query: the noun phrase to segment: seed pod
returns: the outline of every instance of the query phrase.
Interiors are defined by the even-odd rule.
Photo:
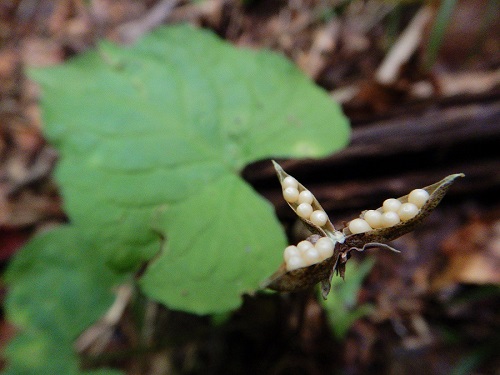
[[[336,230],[328,218],[324,225],[320,226],[311,221],[310,217],[313,212],[318,211],[325,212],[313,194],[298,181],[295,187],[302,196],[300,200],[297,196],[297,200],[287,200],[287,203],[305,224],[311,232],[322,236],[326,236],[328,232],[333,232]],[[283,191],[290,186],[290,181],[297,181],[293,177],[286,173],[279,164],[274,161],[272,162],[277,173],[278,178],[282,186]]]
[[[333,241],[334,248],[332,256],[318,263],[299,268],[291,267],[291,271],[287,271],[285,262],[281,264],[277,271],[260,285],[264,288],[268,288],[278,291],[295,291],[308,288],[320,282],[324,299],[328,295],[332,276],[335,272],[344,278],[345,266],[350,250],[363,250],[369,247],[380,247],[398,251],[385,244],[413,230],[440,202],[455,179],[459,177],[464,177],[464,174],[453,174],[434,184],[421,189],[429,194],[428,200],[422,200],[423,204],[417,214],[392,226],[384,228],[376,228],[359,233],[351,233],[348,226],[341,231],[336,231],[329,218],[323,226],[315,225],[316,220],[311,221],[301,210],[301,216],[297,209],[300,204],[305,203],[309,204],[310,197],[307,202],[291,199],[287,203],[314,234],[308,237],[307,241],[315,244],[320,238],[327,237]],[[288,188],[293,181],[293,186],[300,193],[307,190],[303,185],[285,172],[277,163],[273,161],[274,166],[283,189]],[[378,209],[365,211],[360,215],[363,220],[365,212],[371,216],[368,221],[375,223],[378,219],[378,214],[374,216],[374,210],[383,215],[384,211],[382,207]],[[408,202],[409,194],[397,199],[398,202],[390,201],[394,208],[399,201],[398,207]],[[314,212],[318,210],[325,212],[314,196],[310,205]],[[420,198],[423,194],[418,194]]]
[[[262,283],[262,288],[268,288],[280,291],[291,291],[303,289],[322,281],[331,279],[331,275],[336,266],[339,256],[339,252],[337,248],[337,242],[343,242],[343,234],[335,229],[328,216],[312,193],[304,186],[294,178],[286,173],[279,164],[273,161],[274,166],[283,191],[291,186],[299,192],[300,198],[294,199],[285,199],[289,205],[306,226],[313,234],[307,240],[314,244],[321,238],[327,237],[332,240],[334,249],[332,256],[317,263],[309,266],[288,271],[285,261],[275,273]],[[310,205],[311,210],[304,206],[299,209],[300,204],[305,205]]]
[[[362,233],[352,234],[347,226],[342,231],[346,238],[345,243],[352,248],[362,249],[367,243],[380,243],[384,244],[393,240],[415,229],[432,211],[439,203],[442,199],[453,182],[459,177],[464,177],[463,173],[450,175],[436,183],[421,189],[428,193],[429,197],[415,216],[410,219],[386,228],[380,228]],[[408,203],[408,194],[397,199],[401,204]],[[383,208],[380,208],[375,211],[383,212]],[[361,214],[362,218],[364,213]]]
[[[261,284],[261,288],[269,288],[278,291],[287,292],[305,289],[325,280],[330,279],[331,275],[335,269],[339,256],[339,251],[337,246],[335,246],[333,255],[319,263],[314,264],[310,266],[296,269],[291,271],[286,271],[286,264],[284,261],[276,272],[267,279]],[[314,244],[321,238],[325,238],[318,235],[312,235],[306,239]]]

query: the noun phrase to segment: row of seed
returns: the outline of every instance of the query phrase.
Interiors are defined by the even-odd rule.
[[[423,189],[414,189],[408,196],[408,203],[403,203],[396,199],[390,198],[383,202],[382,211],[376,210],[368,210],[359,218],[352,220],[348,226],[351,233],[356,234],[370,231],[374,229],[385,228],[391,227],[398,224],[398,223],[410,220],[418,214],[429,198],[429,193]]]
[[[332,256],[334,249],[334,243],[329,237],[322,237],[314,244],[306,240],[299,242],[297,246],[291,245],[284,249],[284,258],[287,272],[300,268],[309,266],[320,262]],[[295,211],[299,217],[309,221],[319,227],[323,227],[328,221],[328,215],[321,209],[315,210],[313,209],[314,196],[309,190],[300,188],[297,180],[291,176],[288,176],[282,180],[283,196],[286,201],[295,206]]]
[[[300,268],[309,266],[320,262],[332,256],[334,249],[334,243],[329,237],[321,237],[314,245],[309,241],[305,240],[298,243],[297,246],[291,245],[284,249],[284,259],[287,271],[291,271]]]
[[[328,220],[327,214],[322,210],[314,210],[312,204],[314,200],[313,194],[309,191],[304,189],[304,190],[299,191],[298,181],[294,178],[288,175],[282,182],[283,194],[284,199],[289,203],[297,205],[295,209],[298,216],[311,222],[317,226],[320,227],[324,226]]]

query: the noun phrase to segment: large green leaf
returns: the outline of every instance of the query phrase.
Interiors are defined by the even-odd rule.
[[[281,245],[280,227],[277,222],[266,218],[273,216],[272,207],[256,195],[249,186],[234,175],[227,175],[205,189],[202,194],[195,195],[191,198],[167,211],[163,222],[166,229],[178,225],[186,227],[189,231],[172,231],[165,253],[152,265],[142,281],[144,288],[153,298],[164,301],[168,301],[171,307],[198,312],[206,312],[208,308],[213,311],[225,311],[240,304],[238,296],[244,291],[255,289],[251,279],[256,280],[255,275],[264,275],[269,268],[269,259],[276,259],[275,248],[270,248],[269,244]],[[200,212],[206,213],[209,219],[200,221]],[[175,287],[165,287],[165,279]],[[208,298],[216,298],[216,301],[208,302]],[[212,288],[223,288],[218,292]]]
[[[32,75],[42,86],[42,107],[46,136],[59,150],[61,158],[56,172],[72,226],[93,242],[92,256],[109,261],[121,270],[134,269],[161,250],[146,272],[140,283],[146,293],[171,307],[198,313],[221,312],[239,306],[241,293],[254,289],[279,261],[285,238],[271,207],[238,176],[241,169],[250,162],[268,157],[320,157],[342,147],[348,140],[348,125],[338,106],[285,59],[273,53],[236,49],[210,33],[185,26],[161,28],[129,49],[102,42],[99,50],[85,54],[60,67],[35,71]],[[168,240],[163,248],[161,238]]]
[[[112,287],[124,279],[102,263],[100,259],[87,255],[91,250],[85,240],[81,238],[75,228],[63,227],[38,236],[20,251],[10,266],[5,279],[11,285],[6,303],[7,318],[22,331],[7,347],[8,365],[6,373],[19,374],[79,374],[79,363],[76,355],[73,351],[73,342],[81,332],[99,318],[109,307],[114,299]],[[116,372],[103,370],[103,374]]]

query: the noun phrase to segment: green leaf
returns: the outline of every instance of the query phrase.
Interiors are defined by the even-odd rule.
[[[132,47],[122,48],[109,43],[101,43],[99,50],[80,56],[64,66],[34,71],[32,75],[42,86],[42,107],[46,136],[57,148],[61,156],[57,171],[67,212],[74,227],[93,244],[92,254],[122,270],[137,269],[139,265],[161,251],[146,271],[141,284],[147,294],[171,307],[198,313],[220,312],[239,306],[241,293],[255,289],[280,259],[286,240],[271,207],[240,178],[239,173],[250,162],[269,157],[322,157],[340,148],[348,141],[349,127],[338,106],[287,60],[273,53],[236,49],[211,33],[184,26],[175,26],[157,30]],[[168,239],[163,248],[161,238]]]
[[[346,263],[346,276],[345,281],[340,278],[336,278],[332,279],[332,290],[328,299],[321,302],[325,310],[329,324],[335,336],[339,339],[343,339],[355,321],[369,314],[373,311],[373,306],[367,303],[356,307],[358,294],[364,280],[374,266],[375,260],[367,257],[364,261],[358,264],[352,260]]]
[[[8,365],[3,374],[39,374],[43,375],[62,374],[78,374],[78,364],[77,359],[72,350],[71,344],[64,342],[65,345],[58,345],[51,339],[51,335],[46,332],[30,329],[19,334],[12,340],[9,343],[5,353],[8,359]]]
[[[430,34],[429,41],[427,48],[428,49],[425,64],[425,69],[429,70],[435,63],[437,59],[438,53],[443,41],[447,27],[449,26],[456,4],[457,0],[443,0],[440,5]]]
[[[352,262],[348,262],[346,273],[349,272],[347,277],[344,280],[340,278],[336,278],[332,280],[332,288],[335,288],[337,297],[341,300],[343,305],[348,308],[352,308],[356,303],[359,291],[365,278],[366,278],[372,269],[375,263],[375,259],[367,257],[360,263]]]
[[[284,240],[281,236],[281,228],[276,220],[265,220],[274,215],[272,206],[258,197],[254,191],[237,176],[228,175],[208,187],[203,192],[166,211],[163,225],[167,228],[172,228],[164,253],[158,260],[152,264],[141,282],[145,292],[155,299],[162,301],[168,301],[171,308],[205,313],[210,305],[210,312],[221,312],[238,307],[240,302],[238,296],[245,291],[255,290],[256,275],[264,275],[269,268],[269,260],[281,256],[281,252],[272,250],[284,248]],[[178,287],[157,287],[164,284],[167,274],[169,283]],[[199,220],[200,212],[210,215],[210,220]],[[214,287],[224,289],[221,291],[212,291]],[[220,200],[210,199],[215,196],[224,198]],[[216,297],[216,301],[209,300]]]
[[[80,238],[74,228],[62,227],[38,236],[20,251],[12,262],[6,274],[6,281],[10,286],[6,302],[7,318],[21,330],[20,334],[10,342],[6,352],[8,359],[7,373],[18,374],[79,374],[78,359],[72,348],[73,342],[80,333],[100,317],[109,308],[114,298],[111,288],[123,279],[97,259],[88,255],[90,249],[84,239]]]

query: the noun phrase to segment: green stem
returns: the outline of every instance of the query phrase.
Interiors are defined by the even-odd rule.
[[[441,4],[438,10],[436,17],[430,36],[429,40],[427,56],[424,67],[427,72],[435,64],[440,47],[441,47],[446,30],[450,22],[451,17],[456,5],[457,0],[442,0]]]

